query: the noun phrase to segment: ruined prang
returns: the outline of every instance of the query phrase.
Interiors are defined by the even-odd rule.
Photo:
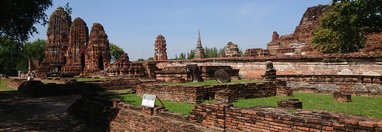
[[[228,42],[226,46],[225,47],[225,56],[228,57],[240,57],[241,55],[237,44],[235,44],[232,42]]]
[[[81,18],[77,17],[73,22],[70,28],[69,39],[69,44],[68,48],[66,52],[66,63],[63,69],[62,76],[75,76],[80,74],[83,70],[83,68],[85,64],[85,50],[89,39],[88,28],[86,24]]]
[[[196,59],[205,58],[205,54],[204,50],[202,46],[200,32],[199,30],[198,35],[197,48],[195,50],[195,57]]]
[[[41,63],[37,73],[38,76],[60,76],[61,72],[61,69],[64,65],[66,61],[65,54],[68,46],[69,38],[69,33],[71,22],[71,18],[69,14],[61,7],[58,7],[51,15],[49,19],[48,29],[47,32],[48,42],[46,47],[44,53],[45,54],[42,62]]]
[[[320,21],[323,17],[330,6],[326,5],[317,5],[319,6],[308,7],[300,21],[299,25],[295,28],[295,30],[292,34],[279,36],[275,30],[272,35],[272,41],[267,44],[267,47],[271,55],[278,55],[276,54],[284,55],[305,54],[305,53],[313,50],[311,46],[311,40],[313,36],[313,31],[320,25]]]
[[[167,54],[166,49],[167,51],[166,45],[166,41],[164,36],[162,35],[158,35],[155,41],[154,47],[155,46],[154,60],[167,60]]]
[[[109,42],[106,34],[102,25],[98,23],[94,23],[91,30],[90,36],[85,55],[85,67],[84,71],[86,74],[97,73],[103,70],[109,66],[110,60]]]

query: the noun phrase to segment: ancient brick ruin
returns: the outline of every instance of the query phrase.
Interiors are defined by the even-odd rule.
[[[84,73],[88,74],[97,73],[103,70],[108,67],[110,62],[109,43],[108,38],[102,25],[98,23],[94,23],[91,30],[90,35],[89,42],[86,49],[85,60],[85,64]]]
[[[38,75],[43,76],[60,76],[61,72],[61,68],[63,67],[66,62],[66,58],[65,56],[69,41],[69,34],[71,22],[71,19],[69,15],[62,7],[58,7],[52,14],[49,19],[49,23],[47,33],[48,38],[48,42],[44,53],[45,53],[44,58],[40,65],[38,72]]]
[[[155,41],[154,47],[155,46],[154,60],[167,60],[167,55],[166,40],[164,36],[162,35],[158,35]]]
[[[93,73],[97,74],[108,67],[110,62],[109,43],[105,32],[101,24],[97,23],[93,24],[89,39],[88,28],[84,20],[78,17],[72,22],[70,16],[62,7],[58,7],[55,12],[53,12],[49,19],[49,24],[47,33],[48,39],[48,43],[45,50],[45,55],[42,62],[41,62],[37,72],[37,75],[41,77],[56,76],[68,76],[70,77],[79,75],[83,73],[88,75]]]
[[[314,49],[312,45],[313,31],[320,25],[320,21],[323,17],[330,7],[329,5],[317,5],[319,6],[308,7],[301,19],[299,25],[295,29],[295,30],[292,34],[284,35],[280,36],[275,30],[272,35],[272,41],[267,44],[267,48],[269,51],[270,55],[298,55],[298,54],[302,55],[306,54],[311,53],[317,54],[316,50]],[[367,52],[376,52],[380,53],[378,49],[382,49],[381,42],[382,44],[382,33],[374,33],[367,35],[367,39],[366,43],[365,48],[360,51]]]
[[[234,42],[229,42],[225,47],[225,57],[239,57],[241,56],[238,45],[233,43]]]
[[[249,48],[251,49],[246,49],[244,53],[244,56],[247,57],[263,57],[268,56],[270,55],[269,50],[260,48]]]
[[[271,55],[275,55],[279,54],[283,55],[304,54],[308,51],[311,51],[311,41],[313,34],[313,30],[319,26],[321,18],[324,16],[324,12],[328,10],[330,6],[324,5],[317,5],[319,6],[309,7],[304,14],[299,24],[296,28],[293,34],[279,36],[277,32],[273,32],[272,38],[271,42],[267,44],[267,47],[270,52]]]
[[[205,54],[202,44],[201,39],[200,32],[199,30],[198,35],[197,48],[195,50],[195,58],[198,59],[205,58]]]
[[[66,63],[64,67],[63,66],[63,71],[62,75],[65,76],[72,76],[79,75],[83,70],[85,63],[85,50],[89,39],[88,28],[86,24],[81,18],[77,17],[73,22],[70,28],[69,39],[69,45],[66,54]]]

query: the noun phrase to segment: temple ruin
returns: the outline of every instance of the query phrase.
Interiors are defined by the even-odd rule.
[[[317,54],[316,49],[312,45],[313,32],[320,24],[321,19],[323,18],[330,7],[329,5],[317,5],[319,6],[308,7],[301,19],[299,25],[295,29],[295,30],[292,34],[284,35],[279,35],[275,30],[272,35],[272,41],[267,44],[267,48],[269,51],[270,55],[274,56],[279,55],[303,55],[312,53]],[[381,43],[382,39],[382,33],[374,33],[367,35],[366,41],[365,48],[360,50],[363,51],[369,52],[371,51],[376,52],[380,52],[375,49],[382,49]]]
[[[98,23],[94,23],[91,30],[90,35],[89,42],[86,49],[85,60],[85,65],[84,72],[87,74],[97,73],[103,70],[109,66],[110,62],[110,54],[109,43],[108,38],[102,25]]]
[[[232,42],[228,42],[226,46],[225,47],[225,57],[239,57],[241,56],[240,51],[237,44],[235,44]]]
[[[58,7],[52,14],[49,19],[49,23],[47,33],[48,39],[48,43],[46,47],[45,52],[44,58],[40,65],[40,66],[37,72],[39,76],[60,76],[61,72],[62,72],[61,68],[63,67],[66,62],[66,58],[65,56],[67,48],[68,50],[69,36],[71,22],[71,18],[69,14],[61,7]]]
[[[73,22],[70,28],[69,39],[69,44],[68,48],[66,52],[66,63],[64,67],[63,66],[63,71],[62,76],[73,76],[81,74],[85,65],[85,50],[89,39],[88,28],[86,24],[81,18],[77,17]]]
[[[166,40],[164,36],[162,35],[158,35],[155,41],[154,46],[155,46],[154,50],[155,50],[154,56],[154,60],[167,60],[167,55]]]

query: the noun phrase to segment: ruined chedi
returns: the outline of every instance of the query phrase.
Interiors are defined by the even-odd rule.
[[[226,46],[225,47],[225,56],[228,57],[239,57],[241,56],[240,53],[239,49],[237,44],[235,44],[232,42],[228,42]]]
[[[167,51],[166,45],[166,41],[164,36],[162,35],[158,35],[155,41],[154,47],[155,46],[154,60],[167,60],[167,54],[166,49]]]
[[[205,58],[205,54],[204,50],[202,46],[200,32],[199,30],[198,35],[197,48],[195,50],[195,57],[196,59]]]
[[[63,69],[62,77],[63,76],[75,76],[80,74],[83,70],[83,68],[85,64],[85,50],[89,39],[88,28],[85,22],[81,18],[77,17],[73,22],[70,28],[69,39],[69,44],[68,48],[66,52],[66,63]]]
[[[102,25],[98,23],[94,23],[92,27],[90,35],[89,42],[86,49],[85,58],[85,64],[84,73],[89,74],[93,73],[97,73],[102,70],[103,70],[109,66],[110,60],[110,54],[108,37],[107,36]]]
[[[45,53],[43,61],[42,61],[38,70],[38,75],[41,76],[60,76],[62,67],[65,63],[66,61],[65,54],[68,46],[69,38],[69,28],[71,24],[71,18],[69,14],[61,7],[58,7],[52,14],[50,17],[49,22],[47,33],[48,41],[47,45],[44,52]]]

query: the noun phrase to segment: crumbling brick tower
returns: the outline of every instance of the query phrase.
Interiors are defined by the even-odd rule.
[[[47,33],[48,39],[48,43],[45,49],[45,55],[43,61],[42,61],[37,73],[38,76],[60,76],[62,67],[66,62],[65,54],[68,46],[69,38],[69,27],[71,24],[71,18],[69,14],[61,7],[58,7],[51,15],[49,19],[49,23]]]
[[[195,57],[196,59],[205,58],[205,54],[201,41],[200,31],[199,30],[198,35],[197,48],[195,50]]]
[[[154,47],[155,46],[154,60],[167,60],[167,54],[166,49],[167,51],[166,45],[166,41],[164,36],[162,35],[158,35],[155,41]]]
[[[98,23],[94,23],[91,30],[89,41],[87,48],[85,52],[85,67],[84,71],[87,75],[88,74],[98,73],[108,67],[110,62],[110,54],[108,37],[107,36],[102,25]]]
[[[239,57],[241,56],[240,51],[237,44],[232,43],[234,42],[230,42],[226,45],[225,50],[225,56],[228,57]]]
[[[66,63],[63,69],[62,77],[63,76],[75,76],[80,74],[83,70],[85,63],[85,51],[89,38],[88,28],[85,22],[81,18],[77,17],[73,22],[70,28],[69,39],[69,44],[68,49],[66,52]]]

